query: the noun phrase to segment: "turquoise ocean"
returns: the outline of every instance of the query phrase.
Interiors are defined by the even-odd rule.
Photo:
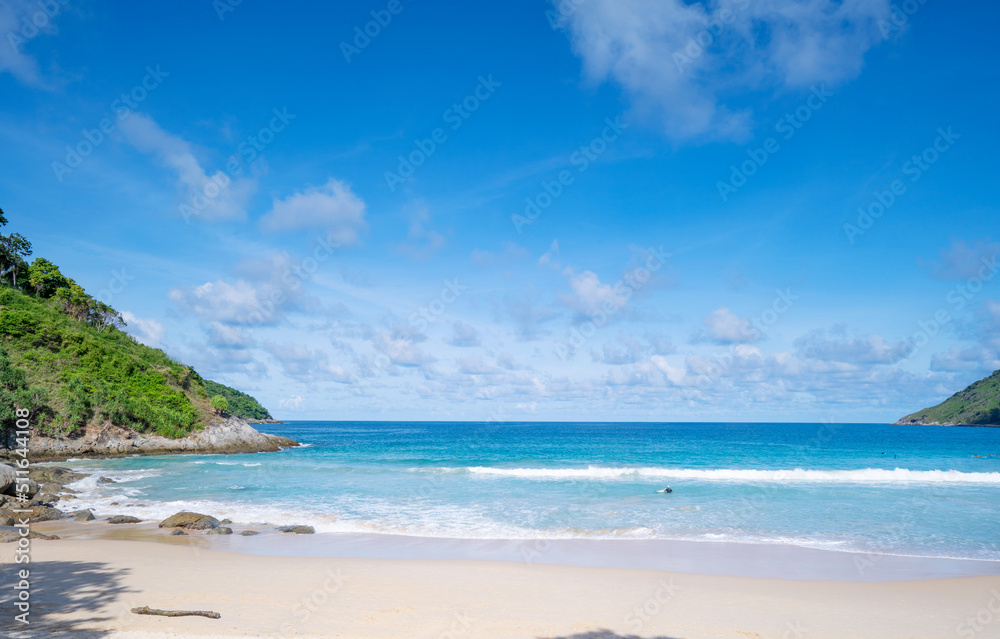
[[[925,557],[1000,560],[1000,428],[898,426],[881,424],[339,422],[300,421],[259,427],[307,444],[275,454],[161,456],[100,460],[71,460],[67,465],[90,475],[71,487],[79,492],[74,507],[91,507],[98,516],[125,513],[155,520],[185,509],[205,512],[240,523],[311,524],[320,532],[480,540],[592,539],[767,543],[820,549]],[[670,485],[671,494],[656,492]],[[98,482],[104,476],[117,483]]]

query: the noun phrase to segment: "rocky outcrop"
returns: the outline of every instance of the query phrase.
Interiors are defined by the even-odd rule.
[[[285,447],[298,446],[297,442],[287,438],[259,432],[242,419],[232,416],[228,416],[212,423],[207,427],[180,439],[171,439],[153,434],[145,434],[108,424],[88,427],[80,436],[68,437],[51,437],[37,433],[32,436],[30,442],[31,461],[61,460],[73,457],[109,457],[187,453],[211,453],[215,454],[276,452]],[[0,457],[14,458],[13,442],[8,442],[8,449],[0,448]]]
[[[140,519],[133,516],[121,515],[117,515],[108,518],[106,523],[113,524],[134,524],[142,522]]]
[[[206,534],[213,535],[233,535],[233,530],[228,527],[219,526],[208,531]]]
[[[16,475],[14,467],[0,463],[0,494],[5,493],[14,486],[16,479]]]
[[[9,543],[18,541],[21,537],[21,529],[19,528],[4,526],[0,526],[0,543]],[[28,536],[30,539],[53,540],[57,540],[61,538],[54,535],[48,535],[31,530]]]
[[[278,530],[283,533],[300,534],[314,534],[315,530],[312,526],[298,525],[294,525],[288,526],[279,527]]]
[[[213,517],[203,514],[186,511],[181,511],[159,523],[159,528],[183,528],[195,530],[201,530],[217,528],[220,524],[219,520]]]

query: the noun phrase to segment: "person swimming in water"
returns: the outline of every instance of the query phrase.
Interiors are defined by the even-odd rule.
[[[658,491],[656,492],[663,493],[672,493],[673,491],[671,487],[669,486],[665,488]]]

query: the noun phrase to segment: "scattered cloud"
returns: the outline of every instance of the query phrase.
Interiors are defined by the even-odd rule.
[[[166,330],[163,324],[155,319],[139,317],[128,311],[123,311],[122,316],[127,325],[127,332],[135,338],[139,342],[153,348],[162,348],[166,335]]]
[[[425,260],[442,248],[445,244],[445,239],[443,235],[426,227],[430,220],[429,210],[423,203],[419,203],[409,216],[407,240],[398,247],[401,252],[419,260]]]
[[[724,101],[744,90],[805,87],[815,83],[839,83],[860,74],[865,53],[883,39],[876,22],[890,16],[889,0],[766,0],[721,0],[712,4],[679,0],[590,0],[578,4],[564,22],[576,54],[582,58],[585,74],[593,82],[612,80],[625,90],[638,114],[658,121],[668,136],[679,140],[701,137],[744,139],[751,133],[751,112],[741,107],[730,108]]]
[[[188,220],[193,216],[207,220],[245,220],[246,208],[257,187],[256,181],[246,177],[231,178],[221,170],[209,175],[198,160],[190,143],[180,137],[167,133],[149,116],[133,112],[119,127],[126,139],[139,151],[156,157],[163,165],[176,173],[181,204],[180,211]]]
[[[456,320],[453,325],[454,335],[449,339],[448,343],[457,347],[475,347],[481,345],[481,338],[478,331],[474,327],[460,320]]]
[[[612,286],[601,282],[598,276],[592,271],[584,271],[580,273],[571,273],[569,283],[573,293],[569,294],[563,293],[559,296],[561,303],[583,316],[592,316],[601,313],[613,313],[627,304],[628,298]]]
[[[989,240],[979,240],[972,244],[959,240],[953,240],[948,248],[941,251],[939,260],[933,263],[933,274],[935,278],[945,280],[957,280],[978,278],[982,280],[989,279],[997,269],[998,259],[1000,259],[1000,242],[993,242]]]
[[[913,349],[912,345],[905,341],[893,343],[886,342],[882,336],[875,334],[867,336],[851,336],[844,325],[839,325],[828,331],[820,329],[811,332],[795,340],[794,344],[800,357],[827,362],[836,362],[859,365],[880,364],[895,364],[910,354]]]
[[[273,198],[271,210],[260,219],[261,229],[268,232],[286,232],[304,229],[326,230],[330,240],[341,246],[358,245],[362,233],[367,229],[365,202],[352,191],[349,185],[331,177],[325,185],[318,187],[310,186],[283,199]]]
[[[748,343],[758,341],[762,337],[760,331],[753,327],[749,319],[739,317],[728,308],[721,307],[702,319],[703,329],[696,331],[692,341],[696,342],[707,341],[722,345]]]

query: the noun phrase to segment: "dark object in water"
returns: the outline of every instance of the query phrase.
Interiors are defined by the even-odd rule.
[[[656,492],[663,493],[671,493],[673,492],[672,488],[670,488],[669,486],[664,489],[662,489]]]

